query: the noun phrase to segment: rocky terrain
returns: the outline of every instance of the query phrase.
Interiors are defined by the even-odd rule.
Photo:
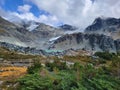
[[[69,50],[64,51],[56,50],[46,50],[40,49],[29,47],[24,47],[12,44],[4,42],[0,42],[0,47],[3,48],[7,49],[11,51],[14,51],[20,53],[18,52],[25,54],[36,55],[40,55],[45,56],[43,55],[48,56],[62,56],[66,54]]]
[[[96,18],[94,22],[93,21],[92,25],[88,26],[85,30],[85,33],[91,33],[89,34],[93,33],[98,34],[103,34],[109,36],[110,36],[114,39],[120,39],[120,19],[114,18],[106,18],[98,17],[100,18]]]
[[[46,25],[41,23],[33,22],[24,23],[24,21],[22,24],[20,23],[15,24],[10,22],[6,20],[1,17],[0,18],[0,40],[1,42],[5,42],[21,46],[28,47],[26,46],[32,47],[39,48],[39,49],[44,47],[42,46],[46,46],[44,44],[49,41],[50,38],[58,36],[63,35],[63,30],[55,28],[51,26]],[[35,30],[32,30],[33,29]]]
[[[61,37],[54,42],[55,43],[51,45],[50,48],[51,49],[66,50],[70,48],[77,49],[79,49],[91,51],[108,51],[113,52],[120,51],[119,46],[120,48],[120,42],[119,42],[120,40],[115,40],[108,36],[97,34],[87,34],[79,33],[76,33],[72,34],[68,34]]]
[[[5,42],[17,45],[22,46],[27,46],[29,43],[34,41],[35,38],[36,40],[36,36],[32,35],[29,31],[24,28],[16,26],[16,25],[0,17],[0,32],[1,30],[0,35],[0,40],[1,42]]]
[[[58,27],[61,29],[62,29],[66,31],[73,31],[79,28],[76,27],[71,25],[65,24]]]
[[[95,21],[91,24],[93,25],[91,25],[86,28],[84,33],[76,33],[63,35],[63,36],[59,38],[55,41],[54,42],[49,48],[51,49],[66,50],[71,48],[76,49],[81,49],[91,51],[108,51],[113,52],[120,51],[119,46],[120,48],[120,19],[112,18],[104,18],[98,17],[100,18],[96,18]]]
[[[7,48],[11,50],[15,50],[19,52],[34,54],[51,55],[60,55],[64,54],[71,49],[75,50],[82,49],[82,50],[95,52],[98,51],[106,51],[115,52],[120,51],[120,19],[112,18],[102,18],[100,17],[95,19],[95,21],[91,24],[93,25],[88,26],[83,33],[77,32],[73,32],[77,30],[77,29],[80,30],[77,27],[65,24],[61,26],[57,27],[53,27],[45,24],[32,21],[26,22],[24,21],[20,23],[10,22],[0,17],[0,46]],[[69,31],[74,33],[68,33]]]

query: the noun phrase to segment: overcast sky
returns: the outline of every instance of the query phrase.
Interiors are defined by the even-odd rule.
[[[51,25],[55,25],[53,26],[59,25],[64,23],[73,25],[78,26],[82,28],[84,28],[93,22],[95,18],[100,17],[114,17],[119,18],[120,16],[120,0],[0,0],[0,15],[5,18],[12,21],[20,21],[21,19],[28,20],[34,20],[38,22],[42,22]]]

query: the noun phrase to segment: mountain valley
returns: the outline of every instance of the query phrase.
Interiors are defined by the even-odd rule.
[[[78,49],[95,52],[100,51],[105,51],[116,52],[120,51],[120,34],[119,36],[120,30],[120,19],[112,18],[101,18],[103,17],[96,18],[92,25],[88,26],[85,30],[84,32],[80,32],[80,29],[74,26],[68,25],[66,24],[62,26],[56,27],[55,27],[32,21],[19,23],[13,23],[6,20],[1,17],[0,18],[0,41],[3,42],[9,43],[15,45],[25,47],[35,48],[39,50],[43,49],[41,50],[62,51],[71,49],[78,50]],[[68,31],[74,33],[67,33]],[[79,32],[73,32],[77,30]]]

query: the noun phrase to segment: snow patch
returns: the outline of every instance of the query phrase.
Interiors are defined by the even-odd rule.
[[[71,31],[67,31],[63,34],[70,34],[82,32],[82,31],[78,29],[78,30]]]
[[[31,31],[38,27],[40,25],[34,24],[32,24],[28,27],[26,28],[30,31]]]
[[[51,42],[56,40],[62,36],[57,36],[59,37],[54,37],[48,40]]]

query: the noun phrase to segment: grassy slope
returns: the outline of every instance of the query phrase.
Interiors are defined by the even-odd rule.
[[[112,60],[108,60],[100,59],[92,60],[92,58],[87,56],[79,56],[81,55],[75,56],[67,56],[61,57],[59,58],[54,56],[50,57],[45,57],[30,55],[21,54],[16,52],[12,52],[4,48],[0,48],[0,58],[7,59],[7,60],[16,59],[16,60],[23,59],[34,59],[35,61],[35,65],[31,66],[33,67],[28,68],[28,74],[21,78],[19,77],[21,77],[20,71],[25,71],[26,74],[26,68],[20,67],[22,68],[14,67],[6,67],[1,68],[5,70],[7,68],[8,74],[7,72],[7,76],[10,76],[15,77],[14,80],[10,80],[8,79],[9,77],[6,79],[4,84],[2,87],[2,88],[6,88],[6,90],[12,90],[18,87],[21,90],[97,90],[119,90],[120,84],[120,73],[119,75],[120,67],[120,59],[117,55],[113,55],[111,59]],[[45,61],[53,60],[56,62],[51,63],[47,62],[45,67],[41,66],[40,64],[41,60],[47,60]],[[73,65],[69,66],[67,66],[65,62],[59,62],[61,61],[66,61],[77,62]],[[11,84],[10,88],[5,87],[8,83]],[[15,84],[19,82],[20,85],[16,86],[15,88],[12,86],[17,85]],[[18,74],[13,73],[11,74],[11,71],[14,72],[18,71]],[[109,56],[111,56],[111,54],[106,54]],[[105,54],[102,54],[104,55],[100,57],[104,57]],[[19,80],[15,80],[19,78],[20,78]],[[22,72],[22,74],[23,76],[24,74]],[[4,74],[0,74],[3,75],[5,75]],[[5,73],[6,75],[6,72],[4,72]]]

